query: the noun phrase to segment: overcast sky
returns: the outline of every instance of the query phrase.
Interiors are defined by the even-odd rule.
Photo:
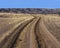
[[[60,0],[0,0],[0,8],[60,8]]]

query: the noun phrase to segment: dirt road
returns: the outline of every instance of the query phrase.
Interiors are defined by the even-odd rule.
[[[0,48],[60,48],[60,39],[59,41],[60,37],[59,34],[60,36],[60,27],[59,29],[60,23],[60,18],[58,17],[48,17],[40,16],[36,15],[38,16],[34,15],[30,15],[29,17],[23,16],[25,17],[15,18],[8,18],[10,19],[6,18],[0,18],[0,23],[1,21],[0,28],[0,35],[1,33],[0,38],[1,36],[0,41]]]

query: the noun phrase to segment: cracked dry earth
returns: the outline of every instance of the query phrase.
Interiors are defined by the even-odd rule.
[[[49,15],[35,14],[17,14],[11,13],[13,14],[9,13],[4,13],[6,14],[3,13],[1,14],[0,15],[0,48],[60,48],[60,17],[57,15]]]

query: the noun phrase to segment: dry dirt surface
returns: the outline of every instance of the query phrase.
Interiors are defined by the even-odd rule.
[[[0,13],[0,48],[60,48],[60,19],[59,15],[53,15],[55,14],[52,15],[48,14],[50,15],[36,14],[22,14],[8,13]]]

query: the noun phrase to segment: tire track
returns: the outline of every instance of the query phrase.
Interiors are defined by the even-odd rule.
[[[19,36],[13,48],[38,48],[37,41],[36,43],[36,38],[34,33],[34,29],[36,24],[39,19],[37,18],[35,18],[32,22],[25,27]]]
[[[20,27],[19,25],[14,31],[12,31],[11,35],[6,37],[4,40],[4,41],[2,41],[1,45],[0,43],[0,48],[11,48],[15,42],[20,32],[18,31],[20,31],[29,23],[34,19],[30,19],[32,20],[28,20],[24,22],[21,24],[20,23]],[[4,42],[6,41],[7,39],[7,42]],[[13,32],[14,32],[14,33],[13,34]]]
[[[40,38],[39,35],[40,37],[39,32],[39,22],[41,18],[42,17],[40,17],[35,26],[35,30],[34,28],[35,32],[35,34],[38,45],[38,48],[41,48],[41,45],[39,41]],[[39,38],[38,39],[38,37],[39,37]]]
[[[57,39],[55,38],[55,36],[52,35],[46,27],[43,20],[40,20],[40,23],[39,24],[40,27],[39,28],[40,30],[39,30],[40,36],[42,37],[40,38],[42,42],[42,45],[41,45],[42,47],[41,48],[43,47],[43,48],[60,48],[60,44]],[[44,47],[43,46],[44,46]]]

